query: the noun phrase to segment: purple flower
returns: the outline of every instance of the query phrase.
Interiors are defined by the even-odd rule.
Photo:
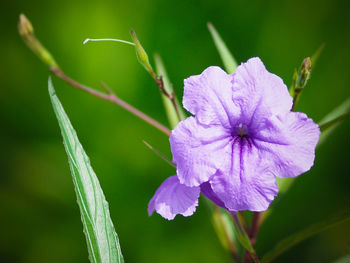
[[[259,58],[252,58],[238,67],[235,73],[231,74],[226,73],[218,67],[209,67],[200,75],[192,76],[185,80],[183,103],[184,107],[195,116],[180,122],[172,132],[170,139],[171,148],[174,162],[177,166],[177,175],[169,178],[161,185],[150,202],[148,211],[150,215],[155,210],[165,218],[173,219],[177,213],[186,216],[192,215],[198,203],[199,192],[218,205],[232,211],[248,210],[253,211],[265,211],[278,192],[276,177],[295,177],[309,170],[313,165],[315,148],[320,136],[319,127],[303,113],[291,112],[292,99],[281,78],[267,71],[265,67]]]

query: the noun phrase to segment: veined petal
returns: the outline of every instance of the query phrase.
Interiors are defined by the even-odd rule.
[[[268,119],[265,128],[256,133],[254,141],[257,147],[266,152],[267,159],[272,160],[278,171],[275,176],[284,177],[295,177],[309,170],[313,166],[315,155],[315,148],[320,136],[320,130],[317,124],[315,123],[303,113],[291,112],[283,116]]]
[[[231,143],[232,150],[230,158],[227,158],[222,170],[209,180],[213,190],[229,211],[240,211],[244,210],[257,211],[265,211],[274,198],[277,194],[278,190],[276,183],[273,167],[270,167],[263,152],[256,148],[251,142],[249,138],[244,138],[236,137]]]
[[[195,115],[202,124],[220,124],[227,128],[231,126],[232,122],[239,113],[239,108],[232,103],[232,75],[228,74],[220,68],[215,66],[210,66],[199,75],[192,76],[184,80],[184,88],[183,105],[188,111]]]
[[[214,175],[221,166],[224,158],[229,152],[230,131],[225,129],[219,125],[215,125],[205,126],[198,122],[196,118],[190,117],[179,123],[172,132],[170,138],[171,149],[174,163],[177,165],[177,175],[181,183],[182,183],[188,186],[198,186],[202,183],[208,181],[210,177]]]
[[[223,208],[227,209],[224,204],[222,200],[216,195],[212,189],[212,188],[209,182],[206,182],[200,185],[200,190],[202,194],[213,202],[217,205]]]
[[[148,207],[148,213],[150,217],[155,210],[163,217],[171,221],[177,214],[181,214],[184,216],[191,216],[194,212],[198,204],[198,200],[200,192],[199,187],[189,187],[182,184],[178,180],[177,176],[171,176],[164,181],[158,189],[150,201]]]
[[[246,63],[241,64],[233,75],[233,98],[234,104],[240,108],[241,114],[241,122],[247,125],[254,125],[252,126],[258,125],[260,120],[276,114],[284,114],[290,110],[292,106],[292,99],[285,84],[283,82],[281,78],[267,71],[264,65],[258,57],[249,59]]]

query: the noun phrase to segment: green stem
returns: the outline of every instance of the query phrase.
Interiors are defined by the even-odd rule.
[[[242,221],[238,214],[235,212],[231,212],[232,218],[236,228],[239,235],[239,239],[241,243],[246,250],[249,254],[250,258],[256,263],[260,263],[260,261],[255,251],[248,235],[242,223]]]
[[[214,204],[214,211],[216,214],[219,222],[223,229],[225,239],[226,239],[229,246],[230,253],[234,261],[235,262],[239,263],[240,262],[235,245],[231,239],[228,233],[228,229],[226,228],[223,220],[222,215],[219,209],[219,207]]]

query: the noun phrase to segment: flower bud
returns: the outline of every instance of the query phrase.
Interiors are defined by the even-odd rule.
[[[146,52],[138,39],[134,30],[131,30],[131,34],[133,39],[133,44],[134,42],[135,46],[137,57],[139,61],[144,67],[152,76],[152,77],[156,77],[151,65],[150,65],[147,53]]]
[[[300,88],[304,88],[310,76],[311,70],[311,59],[308,57],[304,59],[301,65],[298,78],[298,87]]]
[[[33,34],[34,31],[31,23],[26,17],[24,14],[20,14],[20,19],[19,21],[18,28],[20,35],[24,37],[25,36],[31,34]]]
[[[311,59],[308,57],[303,60],[303,61],[298,71],[296,70],[295,70],[293,75],[292,84],[290,88],[290,93],[293,98],[293,105],[292,109],[294,109],[295,105],[297,104],[301,94],[307,83],[311,73]]]
[[[22,15],[21,13],[18,26],[19,33],[28,47],[47,65],[51,68],[58,68],[58,66],[53,57],[49,52],[40,42],[35,36],[33,27],[31,23],[26,17],[23,13]]]

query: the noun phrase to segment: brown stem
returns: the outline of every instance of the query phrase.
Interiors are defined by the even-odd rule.
[[[249,253],[245,250],[244,253],[244,263],[252,263],[252,260]]]
[[[174,91],[173,91],[170,93],[167,92],[164,86],[164,82],[162,76],[158,77],[157,77],[156,73],[152,70],[151,75],[155,81],[156,84],[160,90],[162,94],[164,94],[172,103],[177,115],[178,119],[181,120],[181,116],[179,110],[179,108],[176,101],[176,97]]]
[[[164,155],[159,151],[152,146],[150,144],[143,140],[143,143],[151,150],[156,154],[170,165],[176,169],[176,167],[175,163],[174,163],[171,161]]]
[[[256,253],[254,252],[255,253],[250,253],[250,256],[252,260],[256,263],[260,263],[260,261]]]
[[[249,236],[251,240],[252,245],[254,245],[256,241],[257,236],[259,231],[260,225],[261,225],[262,213],[258,212],[254,212],[252,220],[251,227],[249,232]]]
[[[137,109],[119,98],[113,93],[107,94],[103,93],[81,84],[67,76],[59,67],[53,67],[49,69],[57,76],[72,86],[84,91],[94,96],[104,100],[109,101],[116,104],[121,107],[143,120],[153,126],[167,135],[170,136],[170,130],[166,127],[147,115]]]

